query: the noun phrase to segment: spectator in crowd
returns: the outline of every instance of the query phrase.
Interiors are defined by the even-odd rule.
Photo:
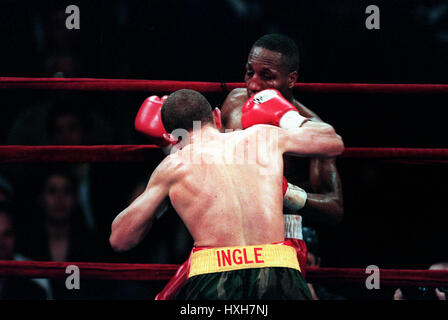
[[[89,244],[89,233],[81,216],[78,201],[76,188],[76,179],[69,167],[61,166],[53,166],[46,171],[39,187],[39,192],[37,202],[38,214],[35,216],[37,225],[30,225],[33,229],[32,234],[40,234],[31,245],[34,250],[31,256],[38,260],[67,261],[81,261],[90,257],[87,253],[92,244]]]
[[[315,267],[320,268],[321,260],[319,246],[319,242],[316,230],[308,227],[303,227],[302,231],[303,233],[303,238],[306,243],[307,247],[307,267]],[[345,300],[345,298],[341,296],[331,293],[325,286],[318,284],[314,284],[308,283],[308,286],[312,295],[313,300]]]
[[[11,185],[4,177],[0,176],[0,203],[10,202],[13,195],[13,189]]]
[[[47,128],[49,144],[56,145],[83,145],[88,144],[89,131],[87,127],[87,122],[77,106],[73,105],[64,105],[60,104],[53,108],[49,113],[47,117]],[[93,232],[96,227],[96,223],[91,201],[91,182],[90,165],[85,163],[74,166],[78,182],[77,186],[80,206],[88,227]]]
[[[56,145],[82,145],[87,144],[88,135],[87,131],[86,122],[81,111],[76,104],[63,101],[59,101],[50,110],[47,116],[47,128],[49,144]]]
[[[32,260],[49,261],[67,261],[71,262],[84,261],[101,261],[102,257],[98,249],[98,241],[89,231],[80,212],[76,190],[76,180],[72,172],[66,167],[52,166],[44,175],[39,190],[36,207],[38,211],[29,216],[29,221],[27,225],[27,231],[23,240],[23,250]],[[92,287],[87,283],[79,290],[67,290],[64,279],[50,279],[53,294],[55,299],[82,299],[90,296]]]
[[[79,99],[73,101],[72,96],[57,96],[54,101],[46,101],[26,109],[19,114],[10,128],[7,140],[7,144],[20,145],[82,145],[89,144],[91,135],[87,124],[87,118],[78,107],[78,104],[82,104]],[[95,230],[96,224],[91,201],[91,181],[90,168],[89,164],[79,164],[74,166],[78,182],[76,186],[79,196],[81,209],[88,226],[91,231]],[[26,179],[27,174],[16,168],[18,179]]]
[[[398,288],[395,292],[393,298],[395,300],[447,300],[448,294],[448,288],[446,287],[428,288],[430,287],[422,287],[408,287]],[[429,270],[448,270],[448,261],[433,263],[429,268]]]
[[[51,293],[45,285],[46,284],[45,280],[35,281],[24,278],[0,278],[0,300],[43,300],[51,297]],[[0,203],[0,260],[22,260],[24,257],[15,252],[15,242],[16,244],[15,227],[13,221],[13,216],[9,207],[4,203]]]

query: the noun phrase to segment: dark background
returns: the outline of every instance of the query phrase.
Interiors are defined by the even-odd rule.
[[[275,32],[287,34],[297,41],[301,54],[299,82],[410,83],[447,83],[448,29],[448,3],[441,1],[277,1],[77,1],[1,1],[0,6],[0,70],[1,76],[28,77],[52,77],[59,72],[66,77],[242,82],[247,55],[253,42],[263,34]],[[335,227],[318,227],[323,266],[363,268],[372,264],[384,268],[426,269],[433,263],[448,259],[446,192],[447,165],[402,164],[376,161],[339,159],[338,166],[344,191],[345,215],[343,222]],[[402,147],[447,148],[446,111],[447,94],[308,94],[297,92],[296,97],[324,120],[332,124],[343,138],[347,147]],[[142,101],[149,95],[167,93],[131,92],[122,93],[65,92],[22,90],[1,90],[0,139],[2,144],[46,145],[43,121],[44,115],[31,124],[27,132],[23,133],[17,120],[31,110],[37,114],[57,96],[73,100],[87,115],[93,135],[90,144],[137,144],[146,142],[133,131],[133,120]],[[102,223],[99,241],[107,248],[107,232],[111,221],[124,207],[131,188],[143,176],[147,178],[161,157],[158,152],[150,164],[106,164],[93,166],[93,172],[100,179],[95,196],[97,215]],[[188,252],[150,260],[143,253],[168,239],[171,223],[179,223],[171,212],[154,226],[153,234],[140,247],[128,254],[118,256],[105,251],[103,261],[181,263]],[[1,165],[0,171],[16,188],[19,201],[33,199],[33,172],[42,170],[40,165]],[[390,288],[368,292],[364,288],[335,288],[350,298],[391,298],[394,291]],[[81,14],[81,30],[66,30],[64,9],[70,4],[78,4]],[[366,7],[373,4],[380,8],[380,30],[369,30],[365,27]],[[215,107],[221,106],[226,93],[206,95]],[[26,221],[31,208],[21,205],[22,220]]]

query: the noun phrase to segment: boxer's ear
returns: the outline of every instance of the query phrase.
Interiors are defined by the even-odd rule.
[[[213,111],[213,117],[215,125],[217,129],[221,129],[222,128],[221,113],[220,109],[216,107]]]
[[[297,81],[298,77],[298,73],[297,71],[293,71],[288,74],[288,81],[287,79],[288,87],[289,89],[293,89]]]

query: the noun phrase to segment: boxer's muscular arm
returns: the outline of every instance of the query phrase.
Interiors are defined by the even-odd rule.
[[[173,162],[169,156],[156,168],[150,178],[147,186],[144,192],[138,197],[125,209],[115,218],[112,224],[112,230],[109,241],[114,250],[120,252],[132,249],[144,238],[154,222],[156,215],[166,204],[165,200],[168,195],[173,173],[176,170],[170,162]]]
[[[340,222],[343,215],[343,207],[342,188],[338,172],[335,163],[335,159],[313,158],[310,161],[310,181],[312,189],[312,193],[307,193],[307,199],[305,207],[297,206],[294,202],[294,198],[287,198],[285,205],[290,210],[289,213],[292,214],[296,207],[302,208],[294,213],[304,215],[306,220],[312,223],[333,224]],[[231,91],[227,97],[221,109],[223,126],[228,129],[241,129],[241,112],[242,106],[247,99],[247,89],[239,88]],[[294,100],[294,104],[301,115],[310,118],[315,121],[322,121],[318,115],[296,100]]]
[[[303,217],[305,222],[324,224],[337,224],[342,220],[344,211],[343,206],[342,188],[340,178],[336,166],[336,158],[314,158],[310,160],[310,180],[312,192],[307,194],[307,201],[304,208],[299,212]]]
[[[323,224],[337,224],[342,220],[344,211],[343,206],[343,199],[341,181],[336,166],[336,158],[310,158],[310,181],[312,192],[307,194],[307,201],[304,208],[299,212],[307,222]],[[313,112],[301,104],[297,101],[294,102],[302,116],[311,117],[317,122],[322,120]]]
[[[281,153],[285,153],[294,154],[299,156],[316,157],[333,157],[343,153],[344,145],[342,139],[335,131],[333,127],[325,123],[319,122],[308,121],[299,128],[296,128],[287,130],[278,128],[278,147]]]

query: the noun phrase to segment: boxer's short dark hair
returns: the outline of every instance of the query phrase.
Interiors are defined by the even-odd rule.
[[[201,121],[201,125],[208,124],[208,123],[213,124],[213,115],[211,105],[203,95],[196,91],[187,89],[181,89],[171,94],[164,103],[161,110],[162,122],[167,132],[170,133],[176,129],[184,129],[188,131],[193,130],[193,121]]]
[[[282,54],[285,66],[286,66],[289,72],[298,71],[299,67],[299,52],[298,47],[293,39],[287,36],[280,34],[267,34],[258,39],[251,48],[259,47],[274,51]]]

